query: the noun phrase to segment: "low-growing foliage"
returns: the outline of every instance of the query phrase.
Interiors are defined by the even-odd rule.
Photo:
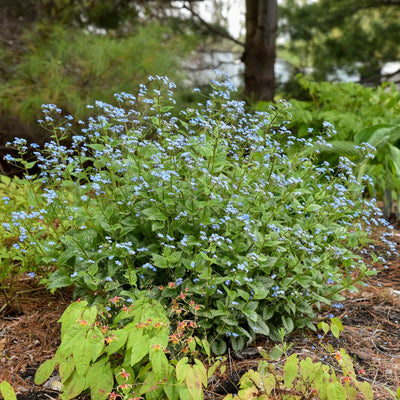
[[[224,400],[235,398],[239,400],[252,399],[267,400],[271,398],[279,400],[287,399],[298,400],[307,399],[330,400],[354,400],[360,398],[367,400],[373,400],[373,391],[371,385],[366,381],[357,379],[357,375],[361,375],[365,373],[361,368],[356,374],[352,359],[343,348],[336,352],[332,346],[323,346],[324,350],[333,358],[335,358],[339,368],[320,361],[316,362],[310,357],[302,358],[296,353],[289,355],[287,352],[290,348],[284,340],[284,334],[282,334],[282,344],[276,346],[269,352],[261,348],[257,348],[264,359],[258,362],[257,372],[251,369],[242,376],[240,382],[240,389],[235,396],[230,395],[225,396]],[[340,332],[344,330],[339,318],[334,317],[328,322],[322,321],[317,327],[323,331],[323,335],[319,335],[321,344],[324,337],[331,333],[335,338],[339,338]],[[280,360],[284,355],[284,361]]]
[[[37,198],[31,213],[13,212],[13,226],[28,226],[35,217],[43,220],[49,235],[26,228],[29,241],[20,242],[21,250],[33,245],[42,255],[42,260],[55,269],[46,282],[51,290],[74,285],[76,296],[100,304],[107,298],[146,290],[164,306],[170,307],[180,294],[188,293],[197,308],[191,308],[187,319],[196,321],[196,332],[209,340],[213,353],[224,354],[229,343],[236,352],[260,334],[279,340],[279,327],[290,333],[294,328],[314,327],[312,320],[320,304],[343,299],[339,293],[346,289],[355,290],[354,283],[375,272],[362,261],[359,250],[367,241],[372,226],[386,224],[372,200],[362,199],[363,186],[353,174],[351,162],[343,157],[334,171],[327,162],[317,163],[317,157],[326,144],[325,138],[319,135],[314,140],[295,137],[284,125],[274,125],[279,110],[247,114],[243,103],[232,99],[234,88],[226,76],[212,83],[213,91],[205,102],[173,116],[173,84],[166,77],[150,77],[149,86],[141,85],[136,96],[124,93],[116,95],[118,106],[97,102],[92,106],[94,114],[87,122],[79,121],[83,128],[80,133],[70,132],[72,116],[66,116],[54,105],[45,105],[43,124],[54,130],[54,139],[40,151],[35,151],[40,175],[35,179],[43,184],[42,204]],[[72,134],[70,147],[63,146],[59,137]],[[10,145],[19,148],[22,142],[18,140]]]
[[[171,400],[178,399],[196,400],[204,398],[203,388],[207,387],[207,372],[205,366],[196,356],[196,347],[200,347],[210,355],[208,346],[206,342],[186,334],[189,323],[179,324],[172,331],[164,308],[155,300],[149,299],[145,293],[138,293],[138,297],[125,299],[117,296],[111,299],[100,313],[96,306],[89,306],[86,301],[77,301],[68,307],[60,319],[61,325],[61,343],[54,357],[41,365],[35,376],[35,384],[43,384],[57,367],[63,386],[61,398],[65,400],[73,398],[90,389],[91,399],[98,400],[117,397],[123,399],[142,398],[158,400],[164,398]],[[178,359],[169,354],[170,344],[175,351],[178,343],[186,355]],[[211,371],[219,367],[217,362]]]
[[[266,400],[271,398],[278,399],[310,399],[333,400],[341,400],[361,398],[368,400],[373,400],[373,391],[371,386],[368,382],[357,379],[352,360],[345,350],[341,349],[334,356],[340,368],[340,375],[336,372],[334,367],[318,362],[314,362],[312,358],[299,359],[298,354],[293,354],[286,358],[282,368],[277,368],[274,364],[266,360],[259,362],[257,372],[251,369],[242,376],[237,396],[227,395],[223,400],[229,400],[235,398],[239,400],[252,399]]]

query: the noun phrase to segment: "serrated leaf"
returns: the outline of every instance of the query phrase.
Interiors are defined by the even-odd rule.
[[[44,383],[51,375],[56,365],[56,361],[53,359],[51,359],[46,361],[42,364],[40,366],[37,370],[35,374],[35,379],[34,381],[36,385],[40,385]]]
[[[344,387],[346,395],[346,399],[349,400],[356,400],[358,395],[358,392],[356,388],[352,386],[350,386],[347,382]]]
[[[327,396],[328,400],[346,400],[346,393],[344,387],[338,382],[330,382],[327,388]]]
[[[195,372],[194,368],[189,368],[189,369],[185,378],[185,383],[189,391],[192,396],[193,400],[200,400],[204,398],[204,394],[202,386],[202,377]]]
[[[329,331],[329,324],[325,322],[321,322],[318,324],[318,328],[323,330],[323,331],[326,335]]]
[[[283,375],[284,383],[286,388],[291,388],[292,385],[298,373],[298,359],[296,354],[292,354],[286,361],[284,366],[283,369]]]
[[[198,374],[201,380],[202,384],[206,389],[207,385],[207,371],[204,365],[200,360],[196,359],[195,360],[195,364],[193,367],[194,371]]]

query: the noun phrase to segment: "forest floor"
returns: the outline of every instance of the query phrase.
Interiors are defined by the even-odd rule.
[[[379,274],[367,280],[368,287],[360,287],[360,293],[347,293],[342,308],[325,309],[321,317],[331,313],[340,318],[344,326],[339,339],[329,336],[320,339],[315,332],[300,333],[287,337],[286,341],[294,346],[289,350],[305,357],[310,356],[313,360],[328,363],[332,362],[332,357],[327,357],[326,347],[332,346],[336,350],[343,348],[353,357],[356,371],[364,370],[363,375],[357,378],[371,382],[377,400],[392,399],[383,386],[387,387],[394,391],[400,386],[400,256],[393,256],[387,260],[387,268],[379,267]],[[16,389],[18,400],[37,399],[57,399],[59,393],[49,387],[35,386],[33,382],[35,371],[42,362],[52,357],[59,344],[60,326],[57,322],[63,311],[73,301],[70,291],[59,291],[52,295],[34,279],[24,275],[16,282],[12,301],[7,306],[5,296],[0,293],[0,382],[6,380]],[[235,384],[238,375],[251,368],[255,369],[261,356],[255,350],[236,356],[228,357],[226,375],[219,377],[219,383],[210,385],[208,399],[223,399],[223,391],[233,393],[237,391]],[[400,249],[400,225],[396,224],[392,240],[397,242]],[[261,339],[256,344],[268,350],[275,344]],[[376,239],[375,247],[384,250],[385,244]]]

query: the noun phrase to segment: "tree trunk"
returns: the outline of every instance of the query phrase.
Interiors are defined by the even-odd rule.
[[[275,77],[274,70],[276,55],[276,39],[278,15],[278,7],[277,0],[246,0],[246,32],[245,49],[243,59],[245,66],[245,96],[251,101],[273,101],[275,92]]]

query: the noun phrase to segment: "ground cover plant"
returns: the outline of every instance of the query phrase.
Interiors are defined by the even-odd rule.
[[[387,225],[373,201],[363,199],[363,185],[354,176],[351,162],[343,157],[335,171],[326,163],[319,164],[315,161],[327,142],[321,134],[312,139],[297,138],[282,124],[276,124],[278,109],[248,114],[243,103],[233,99],[234,88],[228,78],[224,75],[212,83],[213,91],[205,101],[174,116],[173,83],[164,77],[150,77],[148,85],[141,85],[136,96],[125,93],[116,94],[117,106],[97,101],[91,108],[94,114],[87,122],[77,121],[82,127],[81,132],[72,132],[72,118],[53,105],[45,105],[42,124],[53,130],[53,139],[42,150],[34,149],[40,174],[25,179],[42,185],[42,193],[33,192],[30,211],[14,211],[6,228],[19,230],[18,245],[22,253],[33,246],[52,272],[45,281],[51,290],[73,286],[76,296],[101,309],[111,298],[134,303],[144,295],[182,319],[186,327],[192,324],[194,341],[204,349],[206,338],[214,354],[225,354],[228,345],[236,352],[261,335],[279,340],[281,327],[287,333],[300,328],[315,329],[312,320],[320,306],[342,300],[342,290],[355,290],[354,284],[375,271],[360,258],[359,251],[367,242],[371,226]],[[24,140],[18,139],[9,145],[20,152],[20,159],[8,157],[10,163],[23,163],[28,146]],[[73,376],[83,377],[90,365],[86,361],[78,366],[73,354],[64,354],[66,359],[75,361]],[[114,327],[123,332],[118,345],[124,346],[126,338],[137,334],[123,330],[130,324],[118,319]],[[83,326],[91,328],[97,318],[76,318],[72,324],[74,333]],[[101,352],[109,352],[102,341],[102,348],[92,352],[92,363],[97,362]],[[163,346],[173,350],[174,341],[181,339],[170,334]],[[63,146],[62,139],[70,134],[71,147]],[[165,372],[168,368],[163,360],[161,369]],[[153,357],[150,349],[144,356]]]

